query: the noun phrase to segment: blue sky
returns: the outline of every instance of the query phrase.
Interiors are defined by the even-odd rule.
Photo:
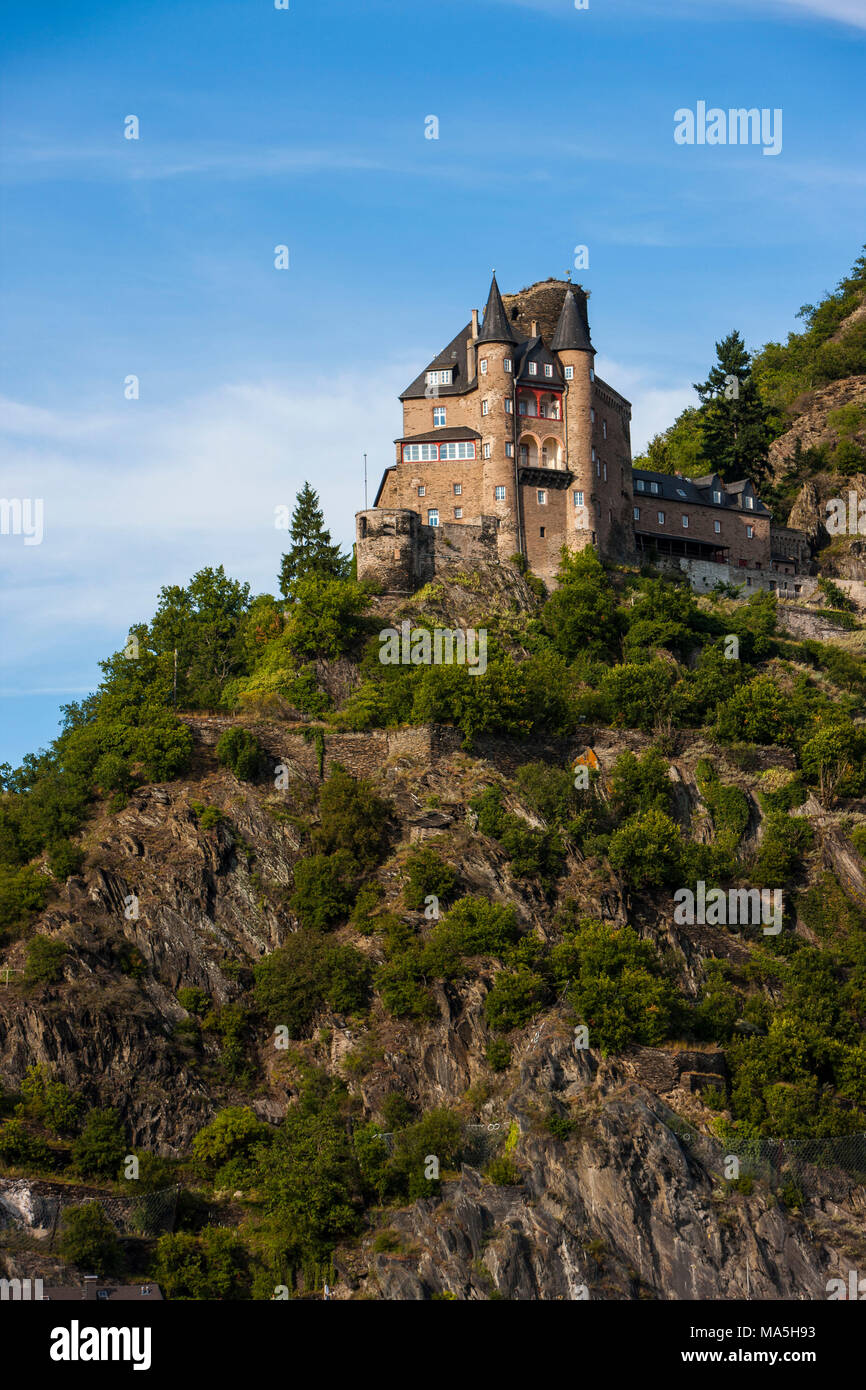
[[[265,0],[177,0],[47,6],[4,0],[0,79],[0,496],[44,499],[45,537],[39,546],[0,534],[0,759],[13,761],[55,736],[58,706],[95,686],[99,659],[123,644],[129,625],[151,615],[160,585],[185,582],[199,566],[220,563],[258,591],[273,590],[284,537],[273,516],[308,478],[319,490],[333,534],[348,546],[363,498],[362,453],[377,481],[400,429],[399,391],[483,303],[493,265],[505,292],[570,269],[576,244],[589,247],[590,317],[600,373],[633,401],[635,452],[692,398],[690,382],[704,378],[716,339],[736,326],[753,348],[796,327],[795,310],[836,284],[866,240],[863,84],[866,0],[592,0],[583,12],[570,0],[291,0],[288,12]],[[783,109],[783,150],[775,159],[755,147],[676,146],[674,111],[707,104]],[[289,246],[290,269],[274,269],[274,246]],[[127,115],[140,121],[138,141],[122,138]],[[139,400],[124,399],[124,380],[139,377]],[[424,139],[427,116],[439,118],[439,140]]]

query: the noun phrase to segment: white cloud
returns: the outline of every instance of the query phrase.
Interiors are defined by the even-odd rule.
[[[671,425],[685,407],[698,403],[691,382],[661,383],[644,369],[622,364],[599,355],[596,364],[599,376],[612,385],[632,402],[632,420],[631,429],[632,451],[635,457],[643,453],[650,439]]]
[[[95,684],[95,661],[119,646],[130,623],[149,618],[161,585],[186,582],[198,567],[223,563],[228,573],[251,584],[253,591],[276,591],[276,575],[288,532],[275,528],[275,507],[291,507],[305,479],[317,488],[332,535],[348,548],[354,536],[354,513],[363,507],[363,450],[368,449],[369,501],[373,500],[384,467],[394,461],[389,441],[400,432],[397,393],[414,374],[414,367],[394,363],[371,392],[369,379],[347,375],[288,386],[276,381],[227,384],[209,394],[160,410],[135,401],[114,412],[64,412],[0,400],[3,496],[44,499],[44,541],[25,547],[22,536],[0,535],[0,579],[5,596],[0,644],[4,654],[4,688],[35,689]]]

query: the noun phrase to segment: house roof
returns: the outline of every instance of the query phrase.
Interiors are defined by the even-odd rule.
[[[650,494],[657,498],[664,498],[675,503],[682,502],[725,509],[736,508],[753,515],[769,516],[770,512],[754,493],[754,485],[747,479],[731,484],[721,484],[722,500],[719,504],[712,497],[714,475],[705,475],[697,479],[693,479],[637,468],[633,472],[633,480],[641,478],[658,484],[658,491]],[[742,498],[747,488],[755,497],[755,505],[752,509],[743,507]]]
[[[121,1302],[128,1301],[164,1301],[158,1284],[152,1283],[129,1285],[116,1285],[99,1281],[88,1281],[85,1285],[48,1287],[44,1289],[44,1299],[48,1301],[101,1301]]]
[[[467,340],[471,338],[472,326],[470,321],[452,340],[422,371],[400,396],[400,400],[422,398],[426,395],[427,381],[427,373],[433,370],[448,368],[452,368],[452,383],[448,385],[438,385],[437,390],[438,396],[460,395],[465,393],[474,385],[475,377],[469,380],[467,376],[467,355],[466,350]]]
[[[441,427],[410,436],[400,437],[393,442],[398,443],[413,443],[472,439],[477,440],[481,439],[481,434],[470,427],[461,427]]]
[[[518,340],[512,329],[503,303],[494,272],[478,340],[478,344],[494,343],[515,344]]]

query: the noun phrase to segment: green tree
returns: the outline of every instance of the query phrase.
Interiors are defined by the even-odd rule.
[[[752,374],[752,362],[741,335],[735,331],[716,343],[717,362],[712,367],[705,382],[694,385],[701,401],[703,452],[711,469],[728,482],[748,477],[759,480],[765,473],[771,434],[768,425],[769,413],[764,403],[756,380]]]
[[[103,1277],[117,1275],[121,1271],[123,1264],[122,1250],[117,1235],[100,1203],[93,1201],[74,1207],[66,1208],[62,1213],[60,1225],[59,1253],[64,1260],[75,1265],[85,1273],[95,1273]]]
[[[111,1180],[116,1178],[127,1149],[127,1142],[124,1128],[116,1111],[112,1107],[90,1111],[81,1132],[72,1145],[72,1159],[77,1172],[84,1176]]]
[[[233,1230],[210,1226],[197,1235],[187,1232],[168,1233],[161,1236],[157,1243],[153,1269],[154,1276],[167,1298],[182,1300],[233,1301],[248,1298],[250,1284],[247,1252],[239,1235]]]
[[[332,544],[330,531],[325,528],[323,513],[319,506],[319,496],[307,481],[297,496],[290,527],[291,547],[282,558],[279,580],[280,590],[285,599],[294,599],[294,590],[299,580],[312,577],[319,579],[348,579],[349,559],[341,553],[339,546]]]

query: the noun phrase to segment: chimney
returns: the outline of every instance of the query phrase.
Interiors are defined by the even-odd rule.
[[[535,318],[531,322],[531,337],[538,337],[538,322]]]
[[[82,1297],[84,1301],[97,1301],[97,1292],[98,1276],[94,1275],[84,1275],[84,1289]]]
[[[467,359],[467,382],[472,380],[476,377],[477,365],[476,361],[477,353],[476,342],[479,332],[479,313],[478,309],[472,309],[472,322],[471,337],[467,341],[466,355]]]

